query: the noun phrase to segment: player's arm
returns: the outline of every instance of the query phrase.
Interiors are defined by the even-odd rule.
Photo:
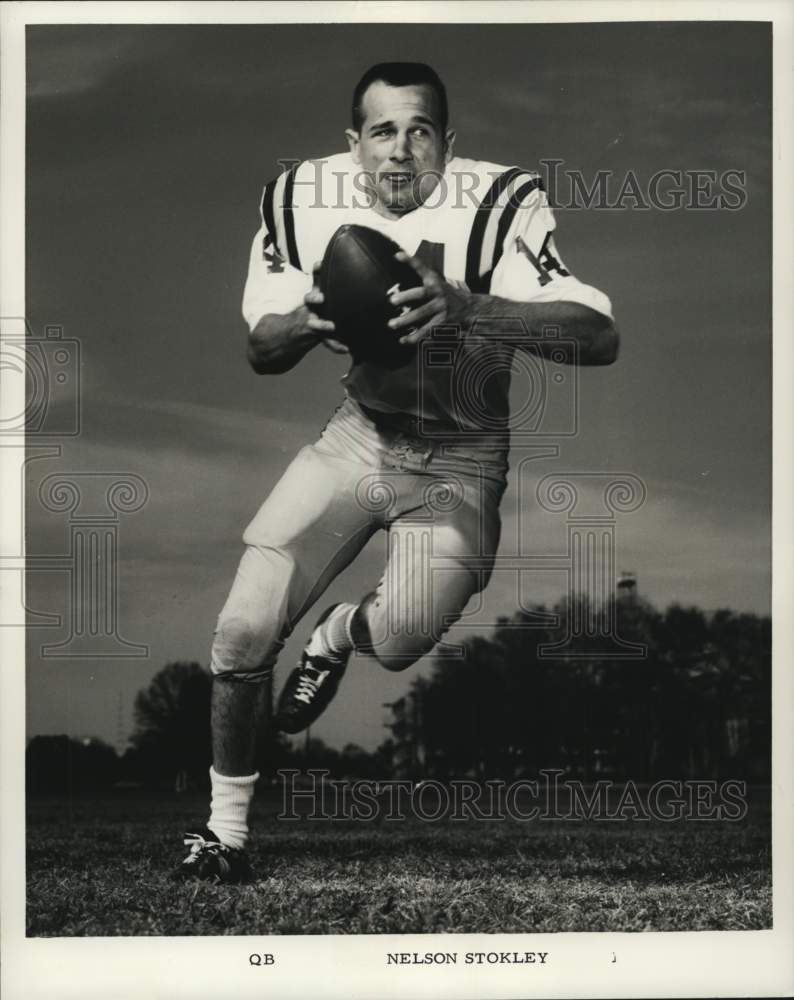
[[[401,339],[407,343],[419,342],[435,325],[446,323],[468,329],[477,320],[479,329],[492,320],[494,336],[499,337],[500,321],[505,321],[512,339],[515,335],[515,319],[522,321],[534,346],[544,354],[565,349],[564,340],[572,344],[569,361],[587,365],[610,365],[617,357],[619,342],[608,297],[598,290],[581,282],[567,271],[559,258],[552,236],[555,226],[553,214],[541,189],[537,185],[518,208],[505,236],[491,276],[489,293],[472,292],[464,286],[453,286],[415,258],[406,258],[423,278],[423,288],[400,292],[393,302],[411,309],[393,322],[394,329],[406,331]],[[560,332],[554,339],[542,335],[551,326]]]
[[[606,365],[616,361],[619,348],[619,336],[615,327],[610,300],[602,291],[582,282],[568,271],[561,259],[554,242],[555,219],[541,188],[537,188],[518,212],[504,240],[502,254],[494,269],[490,285],[490,294],[473,296],[468,308],[470,318],[493,320],[498,334],[498,318],[520,315],[535,346],[542,354],[570,350],[569,364]],[[559,338],[543,337],[550,327],[559,330]],[[556,349],[550,343],[558,338]]]
[[[249,335],[247,355],[250,365],[257,374],[281,374],[291,369],[314,347],[322,340],[323,334],[311,329],[312,315],[306,306],[300,306],[285,315],[269,314],[262,317]]]
[[[492,320],[498,336],[499,321],[509,321],[516,317],[522,319],[532,342],[543,355],[569,350],[571,355],[565,361],[585,365],[609,365],[616,360],[619,348],[619,335],[612,319],[595,308],[576,301],[521,302],[497,296],[474,294],[464,308],[461,322],[464,327],[470,326],[475,320]],[[550,328],[559,329],[559,339],[543,336]]]
[[[423,287],[395,294],[391,301],[397,306],[421,304],[389,323],[394,329],[410,331],[399,339],[404,344],[418,343],[437,325],[453,325],[467,331],[477,321],[493,321],[495,337],[499,335],[500,324],[504,322],[513,340],[515,336],[514,320],[522,320],[534,345],[544,354],[558,353],[570,344],[571,357],[566,360],[582,365],[609,365],[617,359],[619,335],[612,319],[599,310],[575,301],[524,302],[488,294],[474,294],[463,288],[451,285],[415,257],[401,255],[423,278]],[[550,326],[559,330],[559,337],[554,339],[543,336]]]
[[[316,280],[283,261],[269,238],[264,226],[253,240],[242,310],[249,327],[247,343],[247,359],[257,374],[279,374],[290,370],[315,346],[333,336],[334,324],[319,317],[315,310],[322,302],[322,294],[316,286]],[[328,345],[335,349],[334,342]]]
[[[280,374],[291,369],[313,348],[322,342],[336,352],[344,354],[348,350],[332,338],[336,328],[332,322],[319,317],[314,310],[322,304],[323,296],[315,284],[305,295],[302,303],[286,313],[267,313],[258,320],[249,333],[247,355],[249,363],[257,374]]]

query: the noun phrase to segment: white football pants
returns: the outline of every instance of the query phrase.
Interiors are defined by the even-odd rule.
[[[269,676],[286,638],[335,578],[356,556],[374,533],[383,528],[387,545],[385,573],[362,607],[370,640],[362,648],[390,669],[403,669],[431,650],[462,612],[470,597],[483,589],[490,578],[500,534],[499,504],[504,491],[507,466],[505,448],[417,437],[415,419],[399,415],[389,416],[365,411],[348,396],[333,416],[316,444],[301,449],[244,533],[245,549],[231,591],[219,617],[212,652],[213,673],[232,673],[241,681],[261,682]]]

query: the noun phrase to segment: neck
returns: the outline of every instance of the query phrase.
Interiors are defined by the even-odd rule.
[[[380,216],[393,221],[401,219],[416,208],[404,211],[394,211],[387,206],[376,200],[373,209]]]

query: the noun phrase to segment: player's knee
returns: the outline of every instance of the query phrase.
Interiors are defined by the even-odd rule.
[[[405,632],[384,636],[381,641],[373,645],[371,655],[386,669],[393,672],[405,671],[433,649],[441,637],[428,634],[418,634],[414,632]]]
[[[272,672],[278,644],[269,629],[259,626],[240,616],[220,617],[212,645],[211,664],[212,673],[217,676],[227,676],[234,675],[247,680],[266,680]]]
[[[414,644],[409,643],[404,640],[396,641],[392,639],[377,646],[372,654],[382,667],[392,672],[400,672],[409,668],[434,646],[435,642],[423,646],[419,648]]]
[[[211,668],[214,675],[247,680],[263,680],[271,674],[276,657],[289,631],[285,610],[295,568],[294,560],[284,549],[249,543],[241,560],[231,593],[219,616],[212,645]]]

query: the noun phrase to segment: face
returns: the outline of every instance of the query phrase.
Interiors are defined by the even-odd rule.
[[[365,91],[362,103],[363,120],[360,131],[346,130],[352,157],[362,168],[375,201],[374,209],[386,217],[398,218],[415,209],[430,196],[451,157],[454,134],[451,130],[441,132],[435,92],[427,85],[394,87],[378,80]]]

